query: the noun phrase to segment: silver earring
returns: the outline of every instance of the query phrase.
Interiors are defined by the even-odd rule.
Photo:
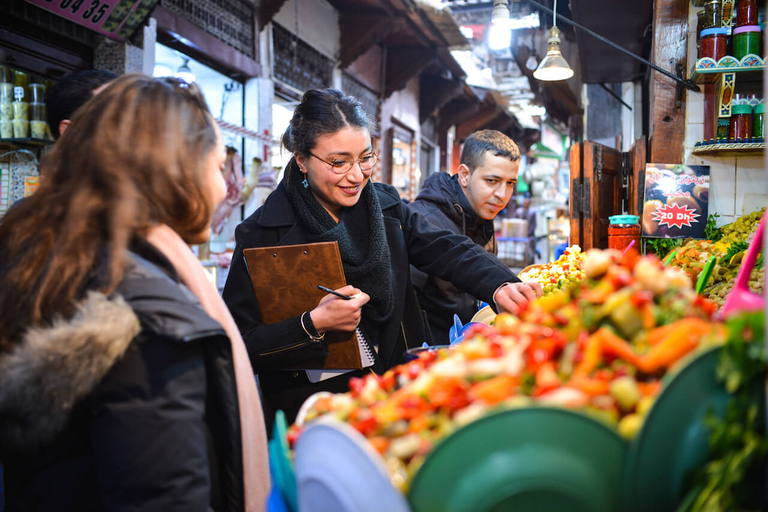
[[[306,173],[302,182],[303,187],[305,188],[309,188],[309,183],[306,177]]]

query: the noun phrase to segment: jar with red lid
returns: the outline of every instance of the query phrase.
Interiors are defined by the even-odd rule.
[[[716,62],[727,55],[728,44],[727,37],[727,29],[723,28],[710,28],[702,31],[699,43],[699,58],[703,58],[708,57],[712,59]]]
[[[738,0],[737,9],[737,20],[736,25],[737,27],[758,25],[758,6],[756,0]]]
[[[609,217],[608,238],[608,247],[611,249],[624,250],[631,246],[639,251],[640,245],[641,229],[639,216],[631,215],[616,215]]]
[[[734,139],[739,142],[752,137],[752,107],[747,104],[732,105],[729,132],[729,139]]]

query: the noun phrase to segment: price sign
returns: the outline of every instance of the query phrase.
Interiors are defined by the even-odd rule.
[[[160,0],[26,0],[31,3],[78,24],[117,40],[124,40],[131,36]]]
[[[709,182],[709,166],[691,166],[660,164],[647,164],[645,178],[645,194],[642,220],[643,236],[662,238],[703,238],[708,214]]]

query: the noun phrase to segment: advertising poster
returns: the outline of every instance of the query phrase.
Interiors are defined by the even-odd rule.
[[[124,40],[131,36],[160,0],[27,0],[28,2],[43,8],[60,16],[114,39]]]
[[[710,173],[710,166],[659,164],[648,163],[646,167],[643,214],[642,219],[642,233],[643,237],[662,238],[692,238],[703,239],[708,216],[709,183]]]

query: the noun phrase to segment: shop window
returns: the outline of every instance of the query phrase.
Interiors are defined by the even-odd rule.
[[[188,81],[194,81],[201,89],[210,110],[214,118],[238,126],[243,126],[244,94],[243,84],[201,63],[194,60],[179,52],[161,44],[157,44],[155,50],[155,64],[154,76],[177,76]],[[224,130],[223,134],[225,143],[242,151],[242,137]]]
[[[402,127],[396,126],[391,130],[391,146],[392,150],[391,157],[391,183],[398,191],[401,197],[412,201],[415,189],[413,162],[414,158],[412,145],[414,137],[411,131]]]
[[[272,28],[274,53],[273,57],[274,67],[274,78],[298,91],[306,91],[312,89],[322,89],[332,86],[333,61],[316,50],[286,29],[277,24],[273,23]]]
[[[355,97],[362,105],[364,110],[373,121],[377,120],[379,113],[379,95],[345,72],[342,75],[342,90],[348,95]],[[375,133],[371,134],[375,137],[378,136],[378,127],[374,127]]]
[[[295,109],[298,104],[298,100],[288,99],[280,96],[276,96],[272,106],[272,124],[275,138],[281,139],[289,125]],[[293,155],[280,145],[272,154],[272,165],[278,173],[279,177],[282,177],[281,171],[285,168]]]
[[[162,0],[162,6],[174,12],[190,22],[251,58],[255,58],[255,41],[256,35],[254,27],[255,12],[252,3],[242,0]]]

